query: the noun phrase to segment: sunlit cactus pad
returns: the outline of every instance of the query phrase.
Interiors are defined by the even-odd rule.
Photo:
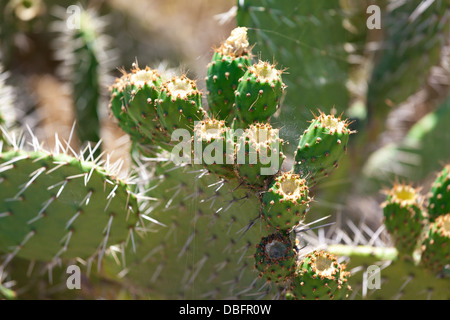
[[[137,200],[124,181],[119,180],[91,161],[85,161],[62,154],[54,154],[42,152],[11,151],[0,155],[0,251],[10,255],[9,260],[15,256],[26,258],[32,260],[51,261],[58,258],[79,258],[86,259],[105,249],[108,245],[127,243],[138,219],[139,210]]]

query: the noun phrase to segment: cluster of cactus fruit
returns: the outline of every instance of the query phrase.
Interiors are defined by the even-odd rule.
[[[274,297],[284,299],[344,299],[355,296],[357,283],[349,268],[378,263],[378,259],[392,261],[390,276],[399,278],[406,273],[420,279],[420,285],[433,288],[438,297],[449,298],[450,294],[444,278],[450,262],[450,166],[446,166],[434,182],[429,195],[421,196],[420,190],[405,184],[394,184],[383,204],[384,224],[396,248],[333,246],[303,250],[302,227],[314,207],[315,188],[337,168],[347,150],[351,133],[350,122],[333,112],[318,112],[301,135],[291,129],[288,135],[296,134],[299,142],[293,155],[280,136],[277,121],[292,117],[283,104],[287,89],[282,69],[262,59],[255,60],[245,27],[238,27],[214,52],[207,69],[204,94],[196,82],[185,75],[173,76],[149,67],[140,68],[137,62],[110,86],[110,113],[132,142],[130,153],[134,162],[131,176],[119,176],[121,163],[112,164],[99,153],[99,146],[90,146],[78,153],[72,150],[69,142],[57,141],[55,151],[45,151],[32,134],[31,151],[25,150],[26,141],[2,128],[0,137],[0,254],[0,297],[13,297],[14,293],[2,284],[8,273],[19,273],[29,263],[27,276],[38,262],[44,262],[48,271],[62,264],[97,265],[100,275],[90,274],[91,278],[104,277],[128,288],[139,298],[263,298]],[[277,10],[252,10],[252,1],[239,1],[241,20],[247,12],[253,18],[256,12],[273,16]],[[98,94],[96,68],[76,70],[95,82],[90,88]],[[97,135],[95,125],[83,120],[84,115],[98,123],[97,110],[91,106],[88,113],[78,117]],[[250,30],[257,33],[262,46],[271,44],[263,28]],[[83,49],[92,53],[90,64],[97,65],[95,51],[88,45]],[[302,22],[285,18],[280,21],[289,26]],[[337,81],[337,93],[342,94],[343,81]],[[342,256],[351,256],[350,264],[343,263]],[[326,1],[322,6],[335,8],[335,4]],[[390,292],[390,284],[383,284],[384,292]],[[293,44],[295,53],[300,50],[298,41]],[[0,111],[0,126],[6,125]],[[288,50],[279,50],[285,57]],[[303,90],[307,81],[300,81]],[[336,79],[340,73],[336,64]]]
[[[280,170],[285,157],[282,150],[283,144],[278,131],[270,125],[270,119],[280,107],[285,88],[282,78],[282,71],[266,61],[253,62],[245,27],[238,27],[232,31],[230,37],[215,51],[207,72],[206,81],[208,108],[202,105],[202,94],[198,91],[196,83],[184,76],[165,79],[155,70],[149,68],[141,69],[135,64],[131,72],[123,75],[112,87],[111,109],[124,131],[129,133],[137,146],[149,141],[163,149],[177,154],[184,150],[177,149],[176,139],[183,138],[181,149],[187,148],[187,160],[191,161],[191,151],[194,156],[194,163],[201,164],[211,173],[222,179],[239,181],[241,187],[257,194],[260,202],[260,217],[272,234],[261,239],[255,254],[255,266],[260,276],[273,283],[294,286],[295,297],[325,297],[334,297],[336,289],[347,288],[344,267],[335,265],[335,259],[328,254],[317,252],[304,258],[312,261],[328,259],[333,262],[329,267],[338,270],[332,273],[328,268],[315,267],[303,273],[303,264],[291,239],[294,229],[304,220],[312,199],[309,189],[337,166],[339,160],[345,153],[351,131],[346,120],[320,112],[300,138],[299,145],[295,155],[295,165],[286,172]],[[295,285],[293,279],[308,277],[318,278],[311,286]],[[322,285],[327,286],[328,290],[316,290]],[[157,148],[152,151],[154,155],[159,152]]]
[[[422,266],[438,274],[443,272],[444,268],[450,264],[450,249],[449,245],[450,237],[450,165],[446,165],[441,171],[433,183],[430,191],[428,195],[424,196],[420,194],[420,189],[407,184],[395,184],[392,189],[387,191],[387,200],[382,204],[386,228],[391,234],[396,247],[400,255],[404,258],[414,259],[414,253],[418,252],[420,263]]]

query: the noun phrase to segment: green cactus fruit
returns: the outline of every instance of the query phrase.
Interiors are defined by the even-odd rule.
[[[232,30],[231,34],[221,46],[214,52],[211,63],[208,66],[206,79],[207,98],[210,116],[223,120],[230,125],[235,115],[234,103],[235,99],[235,91],[238,85],[238,80],[245,74],[247,67],[251,65],[251,49],[247,37],[247,28],[243,27],[239,27]]]
[[[280,230],[290,229],[294,227],[303,220],[309,208],[309,204],[311,200],[309,196],[309,190],[305,179],[303,179],[298,175],[290,173],[284,173],[274,179],[269,188],[263,195],[261,199],[261,216],[269,227],[274,227]]]
[[[445,166],[433,183],[431,191],[429,195],[429,201],[428,208],[429,220],[432,221],[437,217],[450,212],[450,164]]]
[[[235,93],[235,104],[237,116],[237,120],[235,123],[235,128],[245,128],[255,122],[267,122],[273,114],[277,111],[280,106],[281,100],[285,87],[281,77],[282,71],[276,69],[275,66],[263,61],[259,62],[249,67],[243,76],[239,79],[239,83]]]
[[[293,278],[292,295],[295,299],[316,300],[321,300],[339,298],[345,298],[351,289],[347,283],[349,273],[345,271],[345,266],[338,263],[337,257],[324,251],[314,251],[301,259],[298,263],[295,274]]]
[[[87,259],[98,255],[99,259],[103,256],[105,249],[112,244],[128,244],[139,216],[139,209],[136,196],[130,191],[127,183],[116,178],[113,172],[101,167],[95,163],[61,154],[38,151],[33,152],[19,151],[10,151],[0,155],[0,251],[8,254],[4,266],[16,256],[32,260],[48,261],[76,258]]]
[[[111,111],[114,116],[118,121],[118,125],[124,132],[128,134],[133,142],[144,144],[150,144],[151,140],[145,135],[143,133],[139,127],[129,114],[126,107],[127,103],[126,97],[124,95],[124,89],[127,85],[129,81],[129,77],[128,74],[125,74],[121,77],[116,79],[114,84],[110,88],[111,95],[111,99],[109,105]]]
[[[395,184],[391,189],[386,191],[387,195],[386,201],[382,204],[384,219],[384,223],[394,242],[400,256],[411,256],[416,247],[418,239],[422,231],[424,224],[425,215],[422,205],[422,198],[417,189],[409,185],[401,184]]]
[[[434,222],[430,226],[427,235],[422,244],[422,253],[421,262],[425,268],[432,270],[434,272],[441,272],[446,265],[450,265],[450,213],[437,217]]]
[[[131,117],[146,137],[153,142],[154,145],[158,144],[162,146],[169,145],[170,138],[165,130],[163,130],[157,116],[156,103],[158,99],[160,87],[162,80],[157,70],[153,70],[148,67],[141,69],[135,64],[133,64],[133,68],[129,74],[129,80],[124,89],[124,93],[125,101],[127,102],[126,109]]]
[[[191,80],[184,76],[179,77],[175,77],[162,83],[159,97],[157,103],[157,112],[159,120],[167,132],[171,134],[177,129],[186,129],[191,133],[193,132],[194,122],[202,120],[205,114],[205,112],[202,107],[202,94],[197,88],[195,81]]]
[[[261,278],[265,278],[268,282],[279,284],[285,283],[288,281],[295,271],[296,257],[297,253],[288,233],[282,232],[278,232],[262,238],[260,243],[256,247],[256,252],[254,256],[255,260],[255,269],[259,272],[258,276]]]
[[[234,170],[235,146],[234,140],[231,134],[231,129],[227,127],[224,120],[206,119],[205,120],[197,122],[194,127],[193,145],[194,145],[193,151],[196,163],[202,164],[212,173],[224,178],[231,179],[235,178]]]
[[[260,123],[250,124],[249,128],[245,129],[244,134],[238,141],[236,147],[236,172],[242,182],[249,186],[257,189],[264,188],[273,176],[278,173],[285,158],[286,158],[282,151],[283,140],[279,138],[279,130],[272,128],[271,124]]]
[[[338,166],[338,162],[342,156],[346,153],[349,137],[352,132],[348,127],[348,120],[341,120],[341,117],[336,118],[333,114],[327,115],[321,111],[319,116],[315,116],[310,125],[304,132],[300,139],[295,155],[295,160],[293,169],[294,173],[299,174],[303,177],[306,177],[311,185],[328,176],[331,171]]]

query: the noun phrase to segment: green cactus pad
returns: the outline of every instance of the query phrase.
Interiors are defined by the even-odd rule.
[[[323,178],[328,176],[331,171],[338,166],[338,162],[342,156],[346,153],[349,137],[352,132],[348,127],[348,122],[339,117],[335,119],[334,115],[327,115],[321,112],[319,116],[312,120],[311,124],[301,137],[295,154],[294,173],[299,174],[308,179],[311,184],[314,184]]]
[[[123,269],[117,270],[126,275],[125,281],[130,281],[136,290],[141,290],[152,297],[167,299],[251,299],[261,297],[267,297],[273,288],[266,285],[264,280],[257,278],[254,268],[253,250],[265,234],[255,222],[258,214],[255,210],[258,205],[258,199],[245,188],[240,188],[237,180],[222,181],[199,165],[176,166],[168,161],[156,165],[155,177],[151,181],[148,195],[159,199],[149,216],[164,225],[151,227],[152,232],[147,233],[146,237],[137,239],[135,255],[129,246],[126,250]]]
[[[450,164],[445,166],[433,183],[431,191],[429,195],[428,212],[430,221],[432,221],[437,217],[441,215],[446,214],[450,212]]]
[[[395,184],[392,189],[387,191],[387,200],[382,204],[384,219],[384,223],[394,242],[396,247],[401,255],[411,256],[416,247],[418,239],[422,231],[424,224],[425,214],[422,207],[422,201],[421,196],[418,191],[411,186],[402,184]]]
[[[203,164],[210,172],[222,177],[230,179],[235,178],[234,169],[234,154],[235,148],[233,139],[230,132],[230,128],[227,127],[224,120],[208,119],[197,122],[194,128],[194,135],[193,140],[195,157],[196,161]]]
[[[279,130],[273,128],[268,124],[260,123],[250,124],[249,128],[245,129],[244,134],[237,143],[236,150],[236,172],[242,182],[251,187],[258,189],[268,186],[266,185],[280,169],[285,157],[282,151],[283,140],[279,138]]]
[[[422,255],[421,262],[425,268],[429,269],[435,272],[441,272],[446,265],[450,265],[450,213],[443,215],[436,218],[429,228],[427,235],[422,244]]]
[[[345,298],[350,289],[348,283],[348,274],[345,270],[345,266],[338,263],[337,258],[332,254],[322,251],[315,251],[307,255],[298,263],[293,281],[292,291],[292,295],[295,299],[316,300],[324,300],[338,298]]]
[[[238,80],[245,74],[247,67],[251,65],[251,58],[250,47],[247,38],[247,28],[241,27],[233,30],[225,42],[214,52],[211,63],[208,66],[206,81],[207,95],[210,116],[226,121],[227,125],[230,125],[235,115],[234,103],[235,99],[235,91],[238,85]]]
[[[179,77],[174,77],[171,79],[164,82],[161,86],[161,91],[157,103],[157,111],[158,117],[161,123],[170,135],[175,129],[186,129],[192,133],[193,131],[195,121],[199,121],[203,119],[205,112],[202,107],[202,94],[198,90],[195,82],[183,76]]]
[[[235,94],[235,102],[236,106],[237,120],[235,124],[236,128],[245,128],[252,123],[257,122],[267,122],[270,118],[278,109],[280,105],[285,86],[281,78],[281,71],[276,69],[274,66],[267,62],[260,61],[249,68],[239,81]]]
[[[284,173],[276,178],[270,185],[268,190],[263,195],[261,201],[262,205],[261,210],[261,216],[268,226],[283,230],[290,229],[296,226],[302,220],[303,220],[308,210],[311,199],[308,195],[309,190],[305,180],[300,178],[300,176],[292,173]]]
[[[297,254],[290,238],[289,234],[282,232],[278,232],[262,238],[260,243],[256,247],[256,252],[254,256],[255,260],[255,269],[259,272],[258,277],[265,278],[268,282],[272,282],[278,284],[284,283],[288,281],[295,271],[296,256]]]
[[[43,152],[11,151],[0,155],[0,251],[8,254],[6,265],[14,256],[33,260],[50,261],[60,258],[78,258],[87,259],[99,252],[104,252],[105,248],[111,244],[126,243],[135,226],[139,212],[137,201],[125,182],[118,180],[104,169],[92,162],[83,161],[63,154],[54,154]]]

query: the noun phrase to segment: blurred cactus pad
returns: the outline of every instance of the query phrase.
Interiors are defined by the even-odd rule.
[[[185,2],[181,0],[69,1],[16,0],[0,3],[0,299],[127,299],[258,300],[450,299],[450,58],[450,2],[446,0],[315,0],[241,0]]]

